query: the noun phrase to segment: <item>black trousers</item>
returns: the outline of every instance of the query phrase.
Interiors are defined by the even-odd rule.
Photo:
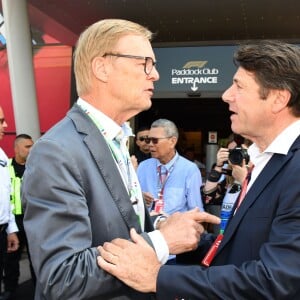
[[[5,255],[7,250],[7,237],[6,230],[5,230],[7,226],[0,225],[0,292],[2,292],[1,289],[2,282],[3,278],[4,260]]]
[[[18,226],[19,232],[17,233],[19,241],[19,247],[17,251],[9,253],[6,253],[4,261],[4,279],[3,279],[5,291],[14,292],[17,288],[20,275],[20,262],[25,246],[28,250],[28,245],[23,223],[23,215],[16,215],[15,218],[17,226]],[[34,286],[36,281],[30,258],[29,251],[28,253],[30,270]]]

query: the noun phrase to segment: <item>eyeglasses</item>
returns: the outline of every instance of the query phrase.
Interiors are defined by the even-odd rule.
[[[3,125],[5,121],[5,118],[0,118],[0,124]]]
[[[168,139],[172,137],[173,136],[168,136],[170,137],[162,137],[158,138],[154,137],[149,137],[146,139],[145,140],[146,144],[150,144],[151,141],[153,144],[158,144],[159,140],[164,139]]]
[[[139,56],[129,55],[113,53],[105,53],[103,56],[103,57],[108,56],[113,56],[127,58],[133,59],[137,59],[144,60],[145,62],[144,67],[144,71],[146,75],[149,75],[151,72],[153,68],[156,64],[156,62],[150,57]]]
[[[145,141],[147,141],[145,140],[149,137],[147,136],[142,136],[137,139],[142,142]]]

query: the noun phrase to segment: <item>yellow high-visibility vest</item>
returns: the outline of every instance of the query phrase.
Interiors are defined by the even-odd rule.
[[[18,215],[22,214],[22,210],[21,193],[21,186],[22,178],[16,176],[14,168],[12,164],[12,159],[9,159],[9,163],[8,165],[10,174],[11,182],[11,194],[10,194],[12,210],[13,214]]]

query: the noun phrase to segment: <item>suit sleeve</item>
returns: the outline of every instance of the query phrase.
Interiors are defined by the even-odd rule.
[[[274,210],[270,224],[269,233],[265,239],[261,239],[261,231],[265,229],[263,216],[257,212],[252,214],[254,224],[248,223],[243,228],[247,227],[248,235],[243,232],[243,237],[251,235],[256,236],[256,240],[259,245],[256,259],[245,260],[239,264],[229,264],[226,257],[221,258],[224,263],[204,269],[200,264],[189,266],[170,266],[166,265],[161,267],[157,282],[157,299],[300,299],[300,288],[299,284],[300,276],[300,217],[299,160],[290,161],[289,168],[281,171],[278,180],[269,183],[265,190],[256,201],[260,201],[260,205],[264,206],[266,210]],[[254,249],[252,243],[240,245],[240,252]],[[238,239],[239,231],[232,239]],[[250,216],[244,216],[248,221]]]
[[[68,152],[65,148],[52,141],[39,140],[31,151],[27,164],[22,187],[22,197],[25,207],[24,225],[28,238],[32,262],[37,276],[37,286],[43,293],[43,299],[89,299],[96,296],[100,299],[114,298],[121,294],[122,290],[129,294],[133,291],[118,280],[98,267],[96,259],[99,254],[95,246],[99,245],[92,245],[93,239],[88,206],[78,162]],[[83,163],[80,167],[85,168]],[[101,219],[98,224],[101,226]]]

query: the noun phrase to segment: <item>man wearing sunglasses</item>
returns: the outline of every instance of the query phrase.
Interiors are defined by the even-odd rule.
[[[149,127],[145,126],[143,126],[138,129],[136,133],[136,142],[137,148],[135,152],[134,153],[135,158],[136,157],[138,165],[141,161],[142,161],[151,157],[149,144],[146,143],[146,139],[148,138],[149,132]]]
[[[198,207],[202,212],[203,206],[200,191],[202,181],[200,172],[196,165],[179,154],[176,150],[176,146],[178,139],[178,130],[176,126],[172,121],[165,119],[158,119],[152,123],[146,143],[149,145],[152,158],[144,161],[139,165],[137,172],[145,200],[152,214],[163,214],[170,215],[176,212],[183,212]]]

